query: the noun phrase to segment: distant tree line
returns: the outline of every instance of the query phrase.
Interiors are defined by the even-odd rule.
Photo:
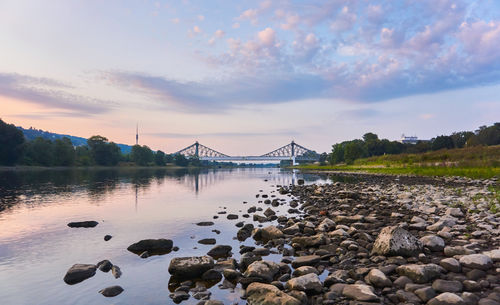
[[[86,145],[74,146],[70,139],[66,137],[59,139],[52,140],[39,137],[32,140],[27,140],[22,131],[12,124],[8,124],[0,119],[0,165],[57,166],[116,166],[120,163],[127,164],[134,164],[140,166],[164,166],[168,163],[183,167],[190,166],[200,166],[204,164],[197,158],[188,158],[179,154],[174,155],[166,154],[160,150],[155,152],[148,147],[137,145],[133,146],[130,154],[122,154],[118,145],[104,137],[99,135],[88,138]]]
[[[396,141],[390,141],[386,139],[379,139],[377,135],[370,132],[363,135],[363,139],[357,139],[349,141],[345,141],[332,146],[332,151],[328,156],[324,155],[320,155],[320,162],[325,164],[327,159],[331,164],[345,163],[352,164],[356,159],[387,154],[416,153],[420,153],[445,149],[459,148],[483,145],[487,146],[500,144],[500,123],[496,123],[490,126],[481,126],[475,132],[467,131],[455,132],[450,135],[442,135],[427,141],[419,141],[415,144],[406,144]]]

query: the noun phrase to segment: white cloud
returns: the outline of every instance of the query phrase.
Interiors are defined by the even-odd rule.
[[[198,26],[194,26],[192,31],[194,32],[192,33],[198,34],[202,33],[202,31],[200,27]]]
[[[219,29],[220,30],[215,31],[215,37],[218,38],[222,38],[225,34],[225,32]]]
[[[233,23],[232,27],[233,29],[237,29],[240,28],[240,24],[236,22],[237,23]]]
[[[204,21],[205,20],[205,16],[203,15],[198,15],[197,17],[199,21]]]
[[[258,38],[263,45],[267,47],[270,47],[274,45],[275,43],[276,38],[276,34],[274,30],[273,29],[268,27],[269,28],[267,28],[263,30],[258,33]]]

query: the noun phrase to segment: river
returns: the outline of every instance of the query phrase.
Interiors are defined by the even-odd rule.
[[[326,178],[311,174],[305,175],[286,170],[263,168],[237,168],[199,171],[142,169],[98,170],[34,170],[0,171],[0,303],[6,305],[39,304],[172,304],[168,287],[170,276],[167,270],[172,257],[205,255],[213,246],[196,243],[203,238],[216,238],[218,244],[232,245],[233,258],[238,258],[240,245],[255,245],[251,238],[242,243],[234,239],[237,229],[234,223],[241,221],[253,223],[252,218],[241,218],[249,206],[266,207],[255,194],[266,194],[289,200],[276,191],[276,185],[286,185],[296,183],[298,179],[305,179],[306,183],[326,183]],[[106,258],[120,267],[123,273],[117,280],[109,273],[98,271],[95,276],[75,285],[66,285],[63,278],[68,268],[77,263],[94,264]],[[132,243],[149,238],[167,238],[173,240],[179,251],[144,259],[126,250]],[[226,304],[245,303],[240,297],[240,289],[220,289],[216,285],[210,288],[212,299],[218,299]],[[106,298],[97,292],[111,285],[120,285],[125,291],[114,298]],[[95,228],[68,228],[68,221],[94,220],[100,222]],[[209,227],[199,227],[194,224],[201,221],[214,221],[216,225]],[[227,220],[225,212],[240,215],[238,220]],[[286,214],[287,206],[275,207],[277,214]],[[199,301],[191,298],[181,304],[195,304]],[[278,260],[282,257],[270,255],[265,259]],[[108,234],[113,236],[111,240],[105,242],[103,237]],[[221,230],[220,234],[215,234],[214,229]],[[214,215],[221,216],[213,220]]]

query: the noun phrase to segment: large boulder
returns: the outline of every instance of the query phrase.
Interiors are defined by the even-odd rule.
[[[489,256],[482,254],[468,254],[470,255],[465,255],[461,257],[459,261],[461,265],[465,267],[474,269],[487,270],[491,268],[493,264],[492,260]]]
[[[404,229],[398,226],[390,226],[382,229],[377,238],[375,242],[372,250],[372,254],[375,254],[387,256],[417,256],[422,250],[422,245],[420,241],[414,236]]]
[[[144,252],[148,250],[149,255],[160,254],[164,254],[169,253],[172,249],[173,245],[173,241],[169,239],[145,239],[131,245],[126,249],[131,252],[139,255]]]
[[[75,264],[68,270],[64,278],[64,282],[67,284],[72,285],[83,281],[95,275],[97,267],[96,265],[90,264]]]
[[[266,282],[270,283],[274,279],[275,275],[279,272],[280,268],[278,264],[270,261],[255,261],[249,265],[243,275],[248,278],[257,278],[261,279]]]
[[[237,235],[237,239],[240,241],[244,241],[252,235],[252,232],[254,228],[253,224],[245,224],[242,228],[238,230]]]
[[[453,293],[447,292],[446,292],[437,296],[430,300],[427,304],[430,305],[464,305],[466,304],[464,300],[459,296]]]
[[[276,287],[272,285],[260,283],[251,283],[246,290],[247,301],[249,305],[301,305],[301,302],[295,298],[281,291]]]
[[[351,285],[346,285],[341,293],[345,296],[351,299],[353,299],[357,301],[366,302],[378,301],[379,300],[378,296],[374,294],[371,287],[367,285],[361,284],[355,284]]]
[[[396,270],[399,275],[406,276],[416,283],[422,284],[427,283],[439,277],[444,270],[443,268],[435,264],[418,265],[416,264],[408,264],[410,265],[405,265],[397,267]]]
[[[98,222],[96,221],[82,221],[78,222],[71,222],[67,224],[68,227],[75,228],[81,228],[79,227],[88,228],[97,226]]]
[[[188,279],[197,278],[201,277],[203,273],[213,268],[215,264],[213,259],[208,256],[203,256],[199,257],[177,257],[172,259],[169,266],[168,270],[170,274],[175,277],[181,279]]]
[[[256,240],[260,240],[264,242],[275,239],[284,237],[284,236],[283,232],[276,227],[272,225],[264,228],[259,228],[253,231],[253,238]]]
[[[290,279],[286,284],[286,288],[290,290],[295,290],[304,291],[307,293],[320,293],[323,289],[323,285],[317,274],[313,273],[308,273],[308,274],[294,278]]]
[[[312,266],[316,264],[320,261],[321,257],[317,255],[308,255],[306,256],[300,256],[295,259],[292,263],[292,267],[295,268],[297,268],[303,266]]]

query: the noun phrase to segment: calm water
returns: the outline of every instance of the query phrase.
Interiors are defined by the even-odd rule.
[[[204,255],[213,246],[196,243],[203,238],[217,238],[217,244],[230,244],[233,248],[234,257],[239,258],[239,245],[253,245],[252,239],[241,242],[233,239],[237,230],[235,223],[239,221],[252,222],[251,218],[247,219],[241,217],[251,205],[266,208],[255,195],[259,193],[274,195],[278,198],[289,198],[276,193],[275,185],[287,185],[295,182],[297,178],[305,178],[307,183],[326,182],[321,176],[303,175],[277,169],[234,169],[230,170],[182,171],[148,170],[62,170],[12,172],[0,170],[0,201],[3,208],[0,212],[0,303],[5,305],[16,304],[172,304],[168,288],[170,276],[167,270],[171,257]],[[62,280],[69,267],[76,263],[94,263],[107,258],[122,269],[123,275],[117,280],[111,274],[98,271],[95,276],[75,285],[67,285]],[[131,244],[146,238],[170,238],[180,250],[169,254],[143,259],[125,249]],[[221,300],[228,304],[245,302],[239,299],[240,290],[221,290],[216,285],[211,288],[212,298]],[[115,298],[105,298],[97,292],[111,285],[120,285],[126,290]],[[100,224],[94,228],[67,228],[68,221],[96,220]],[[239,220],[227,220],[224,214],[217,220],[212,219],[220,210],[240,215]],[[213,220],[216,224],[210,227],[198,227],[193,223]],[[273,208],[280,214],[285,214],[288,205]],[[102,239],[108,233],[114,237],[108,243]],[[181,304],[195,304],[199,301],[191,298]],[[271,256],[265,259],[279,260],[279,256]],[[213,229],[221,230],[222,234],[213,233]]]

